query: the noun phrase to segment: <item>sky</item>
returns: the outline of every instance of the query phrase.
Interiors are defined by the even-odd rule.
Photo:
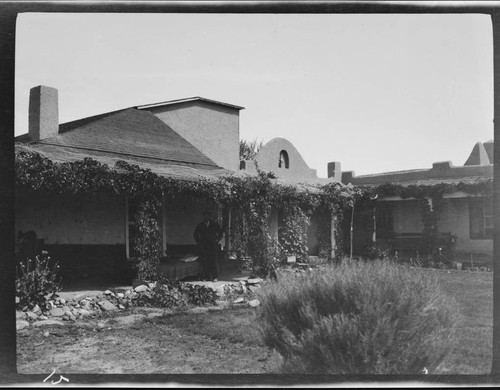
[[[240,138],[267,142],[276,137],[286,138],[296,147],[310,168],[316,169],[319,177],[327,177],[327,162],[340,161],[342,171],[353,171],[358,175],[402,170],[431,168],[434,162],[451,161],[456,167],[465,163],[475,143],[493,139],[493,44],[491,18],[487,15],[458,14],[146,14],[25,13],[18,16],[16,36],[15,135],[27,133],[29,89],[40,84],[59,89],[59,123],[132,106],[197,96],[245,107],[240,113]]]

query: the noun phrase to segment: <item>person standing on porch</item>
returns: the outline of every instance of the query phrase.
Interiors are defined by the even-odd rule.
[[[218,246],[223,234],[222,230],[218,223],[211,219],[211,215],[209,211],[205,211],[203,214],[203,219],[196,227],[193,237],[199,246],[203,271],[203,280],[210,280],[217,281],[218,274],[216,261],[217,259],[219,247]]]

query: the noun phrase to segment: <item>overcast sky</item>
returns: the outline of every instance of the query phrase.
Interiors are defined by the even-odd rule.
[[[399,170],[430,168],[435,161],[451,161],[455,165],[463,165],[476,142],[493,139],[493,49],[491,18],[487,15],[399,15],[215,14],[19,14],[16,38],[16,135],[27,133],[29,89],[38,85],[54,86],[59,92],[59,117],[61,123],[100,113],[142,104],[198,96],[246,107],[240,114],[240,139],[268,141],[275,137],[284,137],[293,143],[310,167],[318,170],[319,177],[326,177],[326,166],[329,161],[341,161],[342,170],[354,170],[357,175]]]

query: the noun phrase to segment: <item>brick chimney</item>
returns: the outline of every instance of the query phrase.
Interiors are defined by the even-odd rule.
[[[58,106],[58,92],[55,88],[44,86],[38,86],[30,89],[29,112],[29,133],[30,139],[34,142],[57,135],[59,129]]]

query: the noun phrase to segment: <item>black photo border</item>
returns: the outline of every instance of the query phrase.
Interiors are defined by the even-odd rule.
[[[15,43],[17,15],[28,12],[67,13],[276,13],[302,13],[307,14],[324,13],[373,14],[379,13],[396,14],[462,13],[488,14],[500,24],[500,2],[494,1],[358,1],[270,1],[10,1],[0,3],[0,221],[0,385],[7,387],[23,385],[33,387],[41,386],[47,375],[22,375],[17,373],[16,364],[15,289],[14,283],[15,273],[14,243],[15,239],[14,210],[14,131]],[[249,375],[135,374],[130,375],[120,374],[107,375],[67,374],[61,373],[72,380],[66,386],[103,386],[149,387],[176,385],[182,387],[291,387],[300,386],[357,387],[388,386],[392,387],[419,386],[490,386],[500,382],[498,373],[486,375],[393,376],[367,375],[286,375],[264,374]],[[495,76],[500,75],[500,33],[494,27]],[[500,114],[500,77],[495,77],[495,113]],[[500,130],[495,124],[495,167],[500,160]],[[497,259],[500,255],[500,232],[496,229],[494,244],[494,263],[500,263]],[[500,297],[500,276],[494,270],[494,304],[500,302],[495,297]],[[499,359],[500,346],[494,331],[494,356]],[[495,203],[495,222],[500,219],[499,200]],[[494,326],[499,323],[500,310],[494,310]],[[495,169],[494,187],[496,197],[498,193],[497,169]],[[500,367],[500,363],[494,361],[494,367]]]

